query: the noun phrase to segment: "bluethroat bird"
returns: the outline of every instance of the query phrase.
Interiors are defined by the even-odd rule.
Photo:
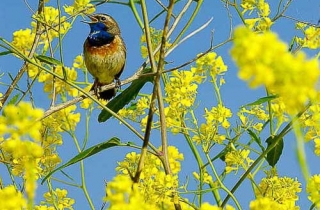
[[[116,86],[120,86],[120,82],[119,78],[124,68],[126,59],[126,47],[124,42],[121,36],[121,32],[117,23],[112,17],[106,14],[95,14],[87,16],[92,21],[81,21],[90,25],[90,32],[87,38],[84,43],[84,61],[87,69],[94,78],[94,83],[91,90],[93,90],[98,97],[107,100],[109,100],[116,95],[116,88],[108,90],[101,92],[98,96],[98,90],[101,86],[113,83],[114,80],[116,80]]]

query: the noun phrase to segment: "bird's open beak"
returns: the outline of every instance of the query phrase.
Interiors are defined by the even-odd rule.
[[[82,20],[81,22],[89,24],[96,23],[98,22],[98,19],[93,15],[86,15],[91,21]]]

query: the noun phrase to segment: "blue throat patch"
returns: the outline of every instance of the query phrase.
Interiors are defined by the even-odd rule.
[[[88,37],[87,38],[90,45],[96,46],[100,46],[111,43],[113,41],[114,37],[115,36],[107,32],[107,28],[104,23],[98,22],[96,23],[94,23],[90,24],[90,33]]]

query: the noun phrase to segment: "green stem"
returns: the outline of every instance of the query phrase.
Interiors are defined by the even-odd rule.
[[[95,209],[93,203],[87,190],[85,178],[84,168],[84,164],[83,160],[81,161],[80,162],[81,179],[81,188],[83,191],[88,202],[91,209],[93,210]],[[80,145],[74,133],[69,133],[74,141],[74,142],[79,153],[82,152],[81,149]]]
[[[144,27],[144,26],[143,22],[140,17],[135,5],[134,0],[130,0],[129,3],[130,3],[130,7],[134,15],[136,20],[138,23],[138,24],[142,30]]]
[[[197,3],[197,5],[192,14],[190,18],[186,24],[176,38],[172,44],[172,46],[176,45],[180,40],[181,38],[190,26],[194,20],[194,19],[198,13],[200,9],[203,2],[203,0],[198,0]]]
[[[208,154],[209,153],[206,153],[206,157],[215,176],[218,182],[220,187],[230,195],[238,208],[239,209],[241,210],[242,209],[238,201],[235,197],[223,183],[220,178],[214,166],[210,160],[211,159]],[[217,203],[219,207],[222,203],[221,202],[220,196],[219,195],[219,199]]]

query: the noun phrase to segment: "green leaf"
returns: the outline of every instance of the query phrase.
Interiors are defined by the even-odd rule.
[[[281,155],[283,150],[284,145],[283,140],[283,138],[279,139],[280,140],[276,139],[279,137],[274,137],[270,136],[266,141],[268,145],[267,148],[267,149],[271,146],[272,146],[274,141],[276,140],[278,141],[275,147],[268,152],[267,157],[266,159],[270,166],[274,167],[277,163],[280,158]]]
[[[262,150],[263,152],[265,150],[262,144],[260,137],[257,136],[251,129],[247,129],[247,130],[249,134],[253,139],[259,146]]]
[[[54,173],[57,171],[62,170],[62,169],[74,164],[89,157],[102,151],[109,148],[116,146],[122,145],[119,139],[115,137],[114,137],[109,140],[110,141],[100,143],[100,144],[95,145],[81,152],[70,160],[68,162],[52,171],[47,175],[44,178],[41,183],[42,184]]]
[[[64,65],[58,60],[54,59],[54,58],[42,55],[40,55],[36,56],[37,59],[42,62],[52,65],[62,65],[60,66]]]
[[[8,105],[11,104],[15,104],[18,100],[20,96],[20,94],[17,94],[15,95],[9,100]]]
[[[149,77],[143,77],[133,81],[131,85],[107,104],[107,107],[116,113],[126,105],[137,96],[142,87],[154,77],[151,76]],[[108,119],[113,116],[107,111],[103,109],[99,115],[98,120],[100,122],[104,122],[108,120]]]
[[[12,51],[2,51],[4,52],[0,52],[0,56],[2,56],[13,53]]]
[[[278,97],[277,95],[273,95],[269,96],[260,98],[257,100],[251,103],[245,105],[243,106],[248,106],[259,105],[272,100]]]

